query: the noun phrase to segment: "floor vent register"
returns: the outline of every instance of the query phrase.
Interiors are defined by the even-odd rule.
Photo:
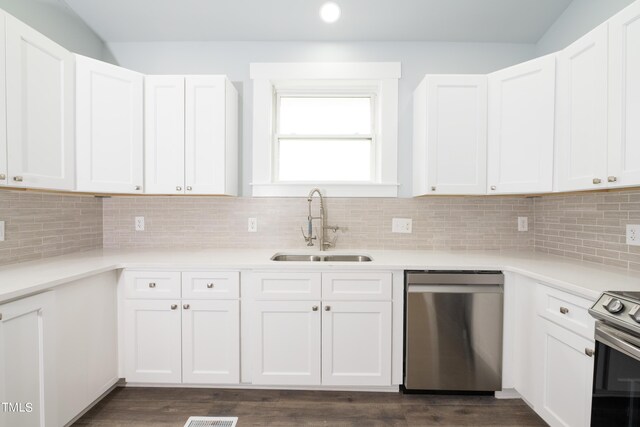
[[[238,417],[190,417],[185,424],[184,427],[235,427],[237,423]]]

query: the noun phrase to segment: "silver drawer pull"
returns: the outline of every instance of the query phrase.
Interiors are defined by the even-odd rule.
[[[188,191],[192,191],[192,187],[191,186],[187,186],[186,189]]]
[[[494,191],[498,188],[495,186],[491,186],[490,189]]]
[[[590,357],[593,357],[594,353],[594,350],[589,348],[585,348],[585,350],[584,350],[586,355]]]
[[[329,306],[325,306],[325,311],[330,311],[331,309],[331,307]]]
[[[214,287],[214,283],[208,283],[207,286],[208,289],[210,289]]]
[[[608,178],[608,182],[610,183],[614,183],[617,182],[617,177],[613,176],[609,176]]]
[[[138,185],[134,187],[135,191],[140,191],[142,187]]]
[[[318,306],[313,306],[312,309],[314,311],[318,311]]]
[[[188,304],[184,304],[183,307],[183,309],[187,310],[190,309],[190,305]]]
[[[565,307],[560,307],[559,311],[560,311],[561,314],[567,314],[569,311],[569,309]]]
[[[170,310],[176,310],[178,306],[177,304],[172,304],[170,308],[172,309]]]
[[[13,179],[13,181],[18,182],[23,182],[23,177],[21,176],[14,176]]]
[[[594,178],[593,180],[593,184],[601,184],[602,182],[603,181],[599,178]]]
[[[182,191],[182,187],[180,186],[176,186],[176,191]]]
[[[436,186],[432,186],[431,189],[431,191],[436,191]]]
[[[149,288],[154,288],[156,287],[156,283],[152,282],[148,284]]]

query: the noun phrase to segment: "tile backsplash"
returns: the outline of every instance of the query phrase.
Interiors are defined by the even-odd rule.
[[[78,251],[102,247],[102,200],[91,196],[59,195],[55,194],[2,190],[0,194],[0,221],[5,221],[5,241],[0,241],[0,265],[60,255]]]
[[[564,195],[549,195],[534,199],[534,220],[535,249],[541,252],[640,271],[640,246],[630,246],[626,244],[626,224],[640,224],[640,189],[626,191],[604,192]]]
[[[300,228],[305,227],[308,210],[306,198],[217,198],[195,197],[121,197],[104,200],[104,246],[108,248],[216,247],[221,248],[306,248]],[[524,249],[533,247],[533,231],[517,232],[517,216],[533,217],[533,200],[521,197],[431,197],[414,199],[380,198],[338,198],[326,199],[328,225],[339,225],[337,249]],[[391,233],[391,222],[394,217],[413,219],[413,232],[409,234]],[[145,216],[146,230],[136,232],[134,226],[134,216]],[[258,231],[254,233],[247,232],[247,222],[250,217],[258,218]],[[313,211],[316,216],[320,203],[316,197],[313,202]]]

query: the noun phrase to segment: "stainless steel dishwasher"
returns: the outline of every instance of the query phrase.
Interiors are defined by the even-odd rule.
[[[504,275],[494,271],[406,271],[405,346],[405,369],[404,386],[406,390],[485,392],[501,390],[502,374],[503,294]]]

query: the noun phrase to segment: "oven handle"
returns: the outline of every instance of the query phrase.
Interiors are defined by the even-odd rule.
[[[597,322],[595,329],[595,339],[600,342],[631,357],[640,362],[640,339],[620,330],[609,327],[601,322]]]

